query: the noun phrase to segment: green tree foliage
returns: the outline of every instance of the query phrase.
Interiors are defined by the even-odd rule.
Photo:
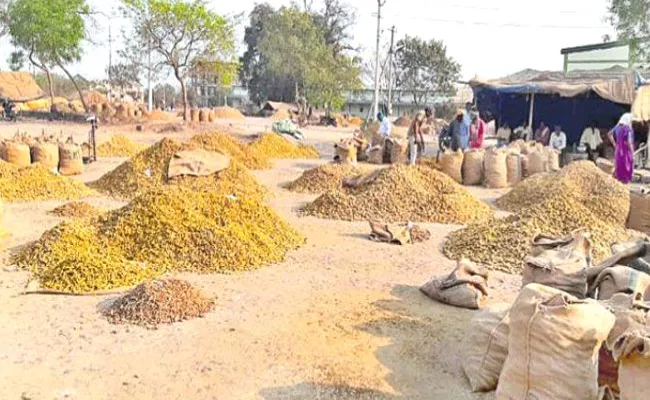
[[[118,88],[123,92],[128,88],[136,85],[140,83],[140,70],[138,64],[126,63],[118,63],[107,67],[106,72],[109,77],[111,85]]]
[[[294,82],[295,95],[297,99],[304,98],[309,103],[315,105],[324,105],[331,109],[335,109],[342,105],[346,91],[358,88],[360,84],[360,69],[357,61],[344,55],[336,55],[331,46],[327,45],[322,30],[317,27],[311,15],[294,7],[281,9],[269,19],[264,28],[259,46],[260,53],[267,61],[267,69],[274,74]]]
[[[14,44],[25,50],[31,63],[43,71],[48,77],[50,95],[53,100],[54,94],[51,76],[51,69],[55,66],[61,68],[76,87],[82,102],[87,110],[81,91],[74,79],[65,66],[80,60],[82,52],[82,42],[85,37],[85,28],[84,15],[88,15],[89,9],[84,0],[15,0],[9,4],[8,13],[8,30]]]
[[[351,30],[357,20],[356,12],[351,5],[341,0],[324,0],[323,8],[320,12],[313,14],[314,23],[322,31],[326,44],[331,47],[335,54],[340,55],[346,51],[356,50],[352,44],[353,36]]]
[[[122,0],[125,16],[130,19],[133,27],[130,46],[141,51],[150,47],[154,58],[154,63],[171,69],[181,88],[185,119],[189,117],[189,103],[186,80],[194,65],[198,62],[207,60],[213,68],[211,72],[218,77],[223,85],[230,85],[236,73],[237,64],[234,60],[234,34],[233,27],[227,19],[209,10],[202,0]]]
[[[642,41],[638,41],[634,49],[633,57],[639,60],[650,61],[650,42],[647,40],[650,36],[650,0],[609,0],[609,5],[608,9],[610,21],[615,28],[620,39],[636,40],[637,39],[646,39]]]
[[[78,90],[67,77],[62,74],[51,73],[50,77],[52,82],[53,90],[58,96],[64,97],[69,99],[78,96]],[[37,84],[46,91],[49,85],[47,74],[41,71],[40,73],[36,73],[34,77]],[[84,86],[83,84],[77,83],[81,90],[89,89],[89,86]]]
[[[447,54],[446,48],[442,42],[436,40],[426,41],[416,37],[407,37],[398,42],[395,62],[396,88],[413,93],[413,100],[416,105],[422,105],[430,95],[435,94],[451,96],[455,94],[455,82],[460,76],[460,65]]]

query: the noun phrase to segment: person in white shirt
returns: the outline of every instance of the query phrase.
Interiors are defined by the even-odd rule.
[[[559,151],[564,151],[567,145],[567,141],[566,134],[561,130],[561,126],[557,125],[556,124],[555,129],[551,135],[549,142],[549,147]]]
[[[599,152],[603,143],[601,136],[600,131],[597,127],[597,124],[594,120],[583,132],[580,141],[580,145],[585,145],[590,160],[595,162],[598,157]]]
[[[391,136],[392,127],[390,122],[389,119],[384,116],[382,112],[378,112],[377,118],[380,123],[379,130],[378,132],[382,137],[387,138]]]
[[[500,127],[499,128],[496,135],[497,139],[497,142],[499,147],[504,146],[510,143],[512,132],[507,122]]]
[[[531,128],[526,121],[523,124],[515,129],[514,134],[515,139],[520,139],[525,141],[529,141],[532,140],[533,133]]]

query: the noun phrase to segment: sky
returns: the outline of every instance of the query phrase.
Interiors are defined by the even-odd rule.
[[[382,47],[386,47],[390,36],[389,27],[395,26],[397,40],[407,35],[444,41],[449,54],[462,65],[462,78],[469,79],[475,76],[487,78],[497,78],[528,68],[544,70],[562,70],[563,59],[560,53],[561,48],[600,43],[606,33],[615,39],[615,33],[605,19],[608,0],[554,0],[536,1],[514,0],[460,0],[452,1],[430,0],[386,0],[382,13]],[[91,30],[93,43],[85,43],[83,60],[70,69],[92,79],[104,79],[109,57],[109,24],[113,35],[113,60],[122,43],[120,31],[129,24],[118,16],[110,18],[98,15],[98,23]],[[362,55],[371,59],[375,48],[377,0],[347,0],[357,10],[358,22],[353,29],[355,44],[361,48]],[[207,0],[209,7],[223,15],[235,16],[244,14],[237,29],[237,41],[240,53],[244,51],[243,31],[248,21],[248,15],[258,0],[241,0],[235,1]],[[87,0],[92,8],[106,15],[117,14],[118,0]],[[8,55],[13,50],[7,38],[0,40],[0,69],[6,69]],[[292,4],[287,0],[267,0],[275,7]],[[321,0],[314,0],[315,6],[319,8]]]

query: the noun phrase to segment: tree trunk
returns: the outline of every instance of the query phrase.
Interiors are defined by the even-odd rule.
[[[82,92],[78,85],[71,74],[69,72],[62,64],[61,62],[57,61],[57,65],[61,68],[68,77],[73,84],[78,93],[80,97],[80,100],[83,106],[86,113],[90,112],[89,111],[88,105],[87,105]]]
[[[34,59],[33,54],[33,48],[28,57],[31,63],[38,68],[45,72],[48,82],[48,86],[50,98],[50,111],[54,103],[54,94],[53,83],[50,71],[44,63],[39,63]]]
[[[183,118],[186,123],[189,119],[189,106],[188,95],[185,81],[180,75],[178,68],[174,68],[174,74],[179,83],[180,83],[183,100]]]

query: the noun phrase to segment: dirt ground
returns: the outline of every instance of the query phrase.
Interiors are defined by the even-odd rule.
[[[333,141],[348,136],[352,129],[317,128],[305,130],[307,140],[324,152],[321,160],[277,161],[274,170],[255,172],[261,181],[275,192],[270,204],[308,238],[305,247],[290,253],[284,263],[233,275],[180,275],[216,299],[217,308],[204,318],[161,327],[156,330],[108,323],[98,311],[115,299],[116,295],[75,297],[21,294],[29,276],[7,264],[8,255],[62,220],[46,213],[64,202],[47,202],[5,205],[3,225],[12,235],[5,242],[0,282],[0,399],[421,399],[488,399],[494,396],[472,394],[461,368],[460,352],[467,322],[475,312],[444,306],[425,297],[417,288],[433,276],[452,270],[454,263],[441,255],[440,246],[454,226],[427,225],[434,237],[427,243],[402,247],[369,242],[367,224],[299,217],[298,209],[316,196],[294,194],[282,189],[282,185],[298,177],[303,171],[331,159]],[[0,136],[7,137],[19,130],[34,134],[64,131],[83,142],[88,130],[82,125],[26,123],[0,126]],[[514,300],[521,278],[495,272],[491,277],[491,303]],[[163,137],[147,128],[139,133],[132,127],[100,127],[100,142],[116,132],[150,144]],[[252,118],[242,122],[227,122],[221,127],[247,137],[270,128],[270,121]],[[89,182],[114,168],[124,160],[106,159],[90,166],[80,179]],[[88,201],[103,208],[115,208],[124,204],[107,198],[93,198]],[[487,201],[500,193],[472,187],[473,193]],[[195,131],[167,135],[184,140]]]

